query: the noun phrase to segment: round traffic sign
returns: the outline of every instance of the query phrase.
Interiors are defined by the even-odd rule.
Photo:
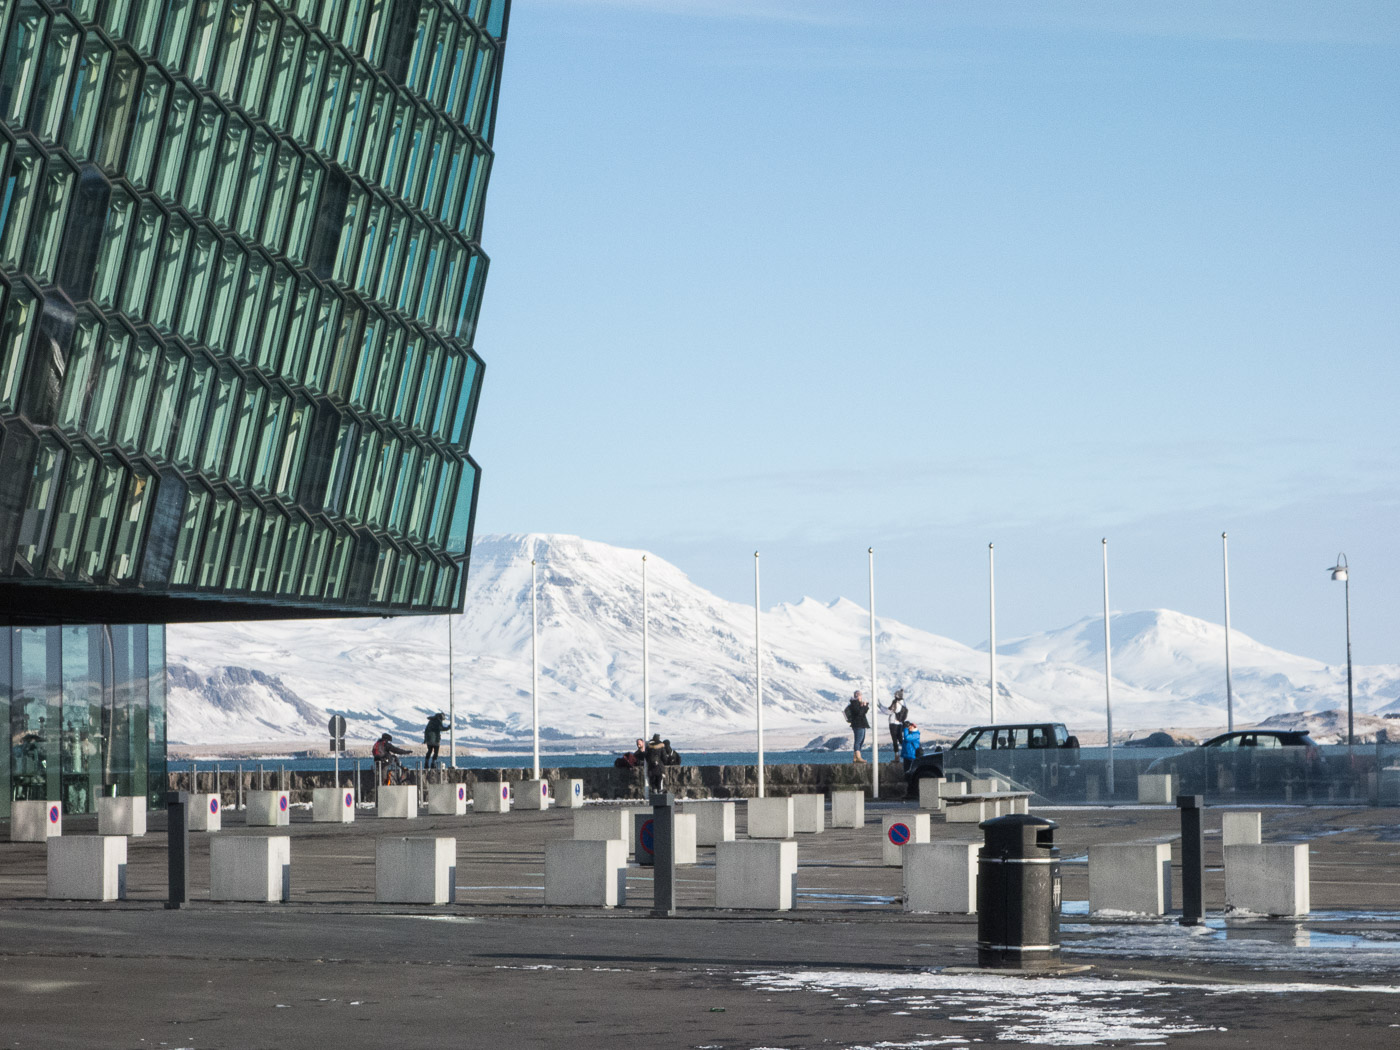
[[[354,796],[352,791],[346,791],[344,798],[344,803],[347,808],[353,808],[354,802]]]
[[[284,794],[279,799],[279,809],[285,812],[288,808],[288,797]]]
[[[640,845],[646,852],[650,853],[654,852],[654,820],[648,819],[642,823],[640,831]]]
[[[893,823],[888,830],[888,836],[889,840],[893,845],[902,846],[906,844],[910,841],[911,835],[910,829],[908,825],[903,823]]]
[[[49,808],[48,815],[49,822],[55,824],[59,822],[60,814],[60,808],[58,805],[54,805]]]
[[[217,797],[210,797],[209,810],[211,815],[219,813],[219,801]]]
[[[344,716],[339,714],[333,714],[329,720],[328,725],[329,733],[332,738],[343,738],[345,734],[347,725]]]

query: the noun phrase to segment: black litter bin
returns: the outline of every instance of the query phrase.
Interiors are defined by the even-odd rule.
[[[977,890],[979,965],[983,967],[1032,969],[1058,965],[1060,953],[1061,878],[1059,852],[1054,843],[1055,822],[1026,814],[1013,814],[981,822],[985,840],[978,859]]]

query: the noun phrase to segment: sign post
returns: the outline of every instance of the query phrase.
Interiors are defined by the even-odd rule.
[[[334,758],[334,774],[336,787],[340,786],[339,775],[339,755],[344,749],[344,736],[346,729],[346,721],[342,714],[333,714],[330,719],[328,725],[330,737],[330,745]]]

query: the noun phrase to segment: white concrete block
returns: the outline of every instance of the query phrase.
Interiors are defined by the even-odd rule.
[[[51,899],[108,901],[126,898],[127,844],[126,836],[73,836],[48,839],[46,896]]]
[[[1088,854],[1089,884],[1089,905],[1091,913],[1102,914],[1162,915],[1171,909],[1171,847],[1169,843],[1114,843],[1091,845]]]
[[[825,796],[821,794],[798,794],[792,796],[795,834],[818,834],[823,832],[825,827]]]
[[[946,783],[945,779],[928,777],[917,780],[918,792],[918,804],[920,809],[932,811],[941,811],[944,807],[942,790]]]
[[[975,778],[970,781],[970,788],[968,793],[973,794],[993,793],[1009,789],[1009,785],[1000,778]]]
[[[550,794],[557,808],[582,808],[584,801],[583,781],[579,779],[558,779],[550,782]]]
[[[356,794],[352,787],[325,787],[312,789],[312,810],[313,822],[350,823],[355,819]]]
[[[384,836],[376,840],[376,901],[382,903],[445,904],[455,902],[456,838],[429,836],[397,837]]]
[[[988,804],[982,801],[962,802],[956,801],[957,796],[945,796],[945,822],[952,823],[958,822],[979,823],[989,817]]]
[[[138,797],[125,796],[119,797],[99,796],[97,800],[98,818],[98,834],[102,836],[144,837],[147,827],[147,800],[144,796]]]
[[[224,901],[280,902],[290,899],[290,837],[286,835],[220,837],[210,840],[210,901]]]
[[[715,878],[716,906],[722,908],[768,910],[790,910],[796,903],[797,859],[797,843],[789,839],[781,841],[737,841],[719,843],[716,848],[716,874]]]
[[[1307,843],[1232,844],[1224,849],[1226,893],[1226,910],[1273,916],[1307,915],[1310,911],[1310,869]]]
[[[511,803],[514,808],[522,810],[546,810],[549,806],[549,783],[546,779],[539,780],[526,780],[517,783],[513,788]]]
[[[746,800],[747,838],[753,839],[766,838],[781,839],[793,838],[794,833],[794,809],[792,797],[781,798],[751,798]]]
[[[1013,799],[1011,812],[1017,814],[1029,814],[1029,797],[1024,796]]]
[[[863,829],[865,821],[864,809],[865,803],[865,794],[863,790],[832,790],[831,795],[831,828]]]
[[[414,785],[380,785],[377,789],[376,816],[381,818],[404,819],[418,819],[418,788]]]
[[[696,817],[696,845],[713,846],[720,842],[733,841],[735,837],[736,808],[734,801],[710,800],[696,801],[686,800],[683,804],[684,811]]]
[[[972,914],[976,912],[976,884],[979,842],[939,842],[907,845],[902,850],[904,906],[905,912]]]
[[[1170,774],[1139,774],[1137,779],[1138,783],[1138,802],[1144,804],[1175,805],[1174,775]]]
[[[630,839],[632,832],[631,811],[625,807],[591,806],[575,810],[573,816],[573,839],[579,841],[615,840],[624,843],[624,858],[630,850]]]
[[[697,818],[694,813],[673,812],[673,845],[674,863],[678,865],[694,865],[697,861]],[[631,814],[633,825],[633,852],[638,863],[643,866],[654,865],[654,833],[650,827],[654,821],[654,810],[633,810]]]
[[[473,788],[473,806],[477,813],[506,813],[510,811],[512,799],[510,784],[506,781],[477,781]]]
[[[545,857],[545,904],[552,906],[583,906],[616,907],[626,903],[627,843],[623,838],[577,839],[547,842]],[[580,816],[589,810],[579,810],[574,816]]]
[[[930,815],[925,812],[911,812],[911,813],[884,817],[882,825],[882,861],[885,866],[901,866],[904,847],[913,844],[925,844],[930,842]]]
[[[222,805],[220,795],[212,793],[197,793],[188,795],[187,810],[187,825],[190,831],[216,832],[222,829]]]
[[[1260,812],[1226,811],[1222,813],[1222,846],[1241,845],[1256,845],[1261,843],[1262,820]]]
[[[246,825],[252,827],[280,827],[289,825],[289,799],[287,791],[275,790],[249,790],[245,796]]]
[[[43,842],[62,835],[62,806],[58,801],[13,801],[11,812],[10,838],[12,842]]]
[[[678,865],[692,865],[697,863],[698,821],[695,814],[685,813],[677,813],[673,816],[674,862]]]
[[[451,815],[460,816],[466,814],[468,797],[466,785],[462,783],[436,783],[428,785],[428,813],[434,815]]]
[[[965,795],[969,793],[969,784],[965,781],[949,781],[945,780],[939,785],[939,796],[945,799],[951,797]]]

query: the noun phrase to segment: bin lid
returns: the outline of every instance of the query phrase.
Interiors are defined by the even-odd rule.
[[[981,822],[979,827],[984,830],[985,848],[1022,856],[1030,855],[1031,850],[1037,848],[1054,848],[1054,829],[1058,826],[1056,822],[1045,818],[1028,814],[1010,814]]]

